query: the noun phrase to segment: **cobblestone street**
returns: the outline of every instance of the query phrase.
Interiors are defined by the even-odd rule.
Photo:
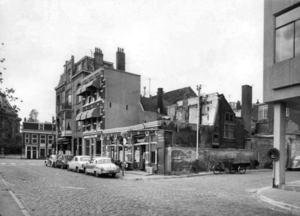
[[[256,196],[256,190],[271,185],[272,172],[248,172],[244,175],[236,174],[211,175],[199,177],[188,178],[134,181],[119,179],[119,175],[115,178],[107,177],[95,177],[59,169],[45,167],[42,160],[7,160],[0,159],[0,172],[2,176],[7,182],[16,195],[23,203],[30,215],[35,216],[45,215],[118,215],[200,215],[265,215],[292,215],[276,208],[260,200]],[[299,180],[300,172],[287,172],[286,181],[294,181]]]

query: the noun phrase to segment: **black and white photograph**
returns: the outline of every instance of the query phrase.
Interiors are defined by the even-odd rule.
[[[84,0],[0,0],[0,216],[293,216],[300,215],[300,0]]]

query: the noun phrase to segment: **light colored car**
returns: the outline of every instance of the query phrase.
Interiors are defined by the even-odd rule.
[[[91,162],[85,165],[84,164],[84,168],[85,174],[93,174],[97,177],[101,174],[109,174],[113,177],[115,177],[116,173],[118,173],[120,172],[120,168],[111,161],[111,158],[105,157],[94,157]]]
[[[300,156],[297,156],[292,159],[290,161],[289,165],[287,167],[288,170],[292,170],[299,171],[300,169]]]
[[[79,172],[84,171],[84,165],[90,162],[91,158],[90,156],[74,156],[74,158],[70,161],[68,163],[68,168],[66,168],[70,171],[75,171],[79,173]]]
[[[50,157],[48,157],[45,161],[45,166],[55,167],[55,164],[57,159],[57,155],[50,155]]]

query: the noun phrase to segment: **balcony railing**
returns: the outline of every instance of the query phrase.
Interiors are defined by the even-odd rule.
[[[63,103],[61,104],[62,110],[71,109],[72,109],[72,104],[68,103]]]

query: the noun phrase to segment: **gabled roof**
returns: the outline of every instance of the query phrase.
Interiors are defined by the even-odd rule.
[[[193,91],[191,87],[186,87],[184,88],[183,88],[167,92],[166,91],[163,95],[163,105],[166,106],[174,104],[178,101],[189,98],[193,97],[197,97],[196,93]],[[141,103],[145,111],[157,112],[157,95],[149,98],[141,97]]]
[[[169,105],[175,104],[178,101],[189,98],[193,97],[197,97],[196,93],[193,91],[191,87],[187,87],[183,88],[167,92],[166,91],[163,95],[164,102],[164,106]],[[157,99],[157,95],[152,97],[150,98],[152,99]]]

